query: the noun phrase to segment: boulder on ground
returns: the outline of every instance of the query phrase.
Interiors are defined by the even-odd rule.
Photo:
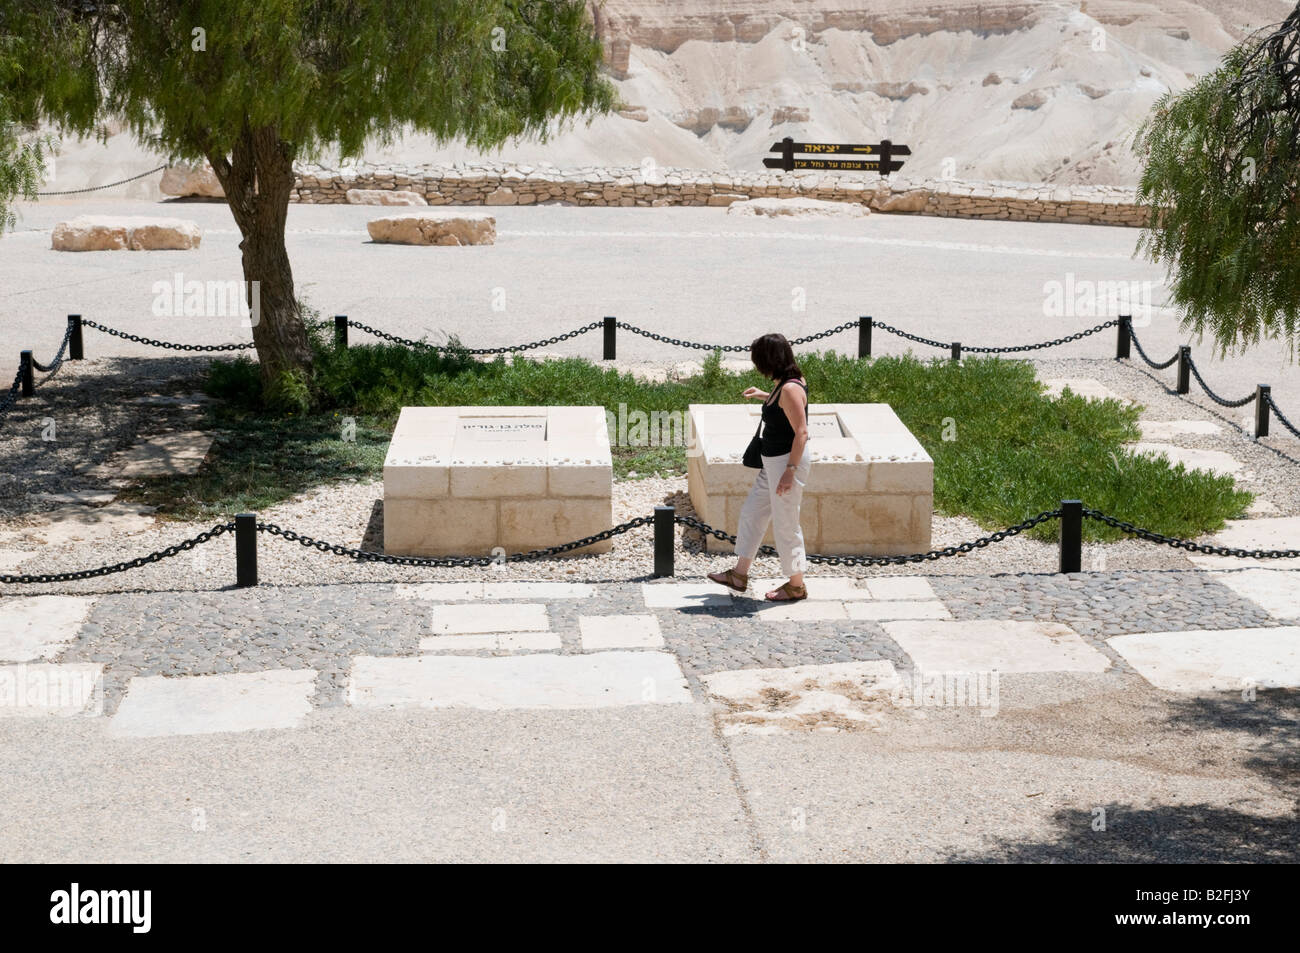
[[[205,163],[200,166],[170,166],[164,172],[159,188],[163,194],[181,197],[199,196],[203,197],[224,198],[224,191],[210,165]]]
[[[428,211],[392,215],[373,219],[366,225],[370,236],[374,242],[418,245],[444,245],[448,246],[493,244],[496,236],[494,217],[485,213]]]
[[[58,223],[52,232],[52,249],[64,251],[131,250],[187,250],[199,247],[202,232],[196,222],[181,219],[126,216],[82,216],[72,220]]]
[[[864,217],[870,214],[870,210],[864,205],[857,202],[842,202],[818,200],[805,198],[759,198],[730,204],[726,214],[753,216],[812,218],[832,217],[851,218]]]
[[[348,204],[361,205],[386,206],[427,206],[427,202],[423,196],[416,192],[405,190],[373,189],[349,189],[346,193]]]

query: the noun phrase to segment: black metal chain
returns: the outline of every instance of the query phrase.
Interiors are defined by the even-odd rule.
[[[1296,436],[1300,438],[1300,431],[1282,412],[1275,402],[1270,391],[1267,395],[1266,399],[1274,414],[1281,423]]]
[[[1130,337],[1139,354],[1146,363],[1146,364],[1155,369],[1164,369],[1173,365],[1179,359],[1177,351],[1171,358],[1164,362],[1158,362],[1154,361],[1147,355],[1130,323],[1129,328]]]
[[[35,370],[47,374],[41,381],[33,383],[33,387],[39,387],[55,376],[62,366],[64,360],[64,356],[72,334],[72,326],[70,322],[66,329],[65,334],[56,354],[48,366],[42,364],[32,359],[32,365]]]
[[[0,416],[6,415],[12,408],[15,404],[20,396],[22,384],[22,369],[20,368],[17,372],[13,383],[4,397],[0,399]]]
[[[1079,340],[1118,324],[1118,319],[1112,319],[1088,329],[1056,339],[1035,344],[1006,347],[991,347],[963,346],[963,351],[968,351],[974,353],[1019,353],[1057,346]]]
[[[673,338],[643,329],[619,320],[617,327],[648,338],[655,341],[683,348],[711,351],[715,350],[729,353],[738,352],[746,352],[750,350],[750,345],[713,345]]]
[[[89,327],[117,337],[151,346],[168,349],[196,352],[220,352],[244,350],[254,348],[255,344],[251,342],[234,344],[210,345],[179,344],[135,335],[111,328],[94,321],[83,319],[82,323],[84,327]]]
[[[1079,340],[1118,324],[1118,319],[1113,319],[1089,329],[1056,339],[1027,345],[991,347],[971,346],[963,345],[962,351],[974,353],[1020,353],[1057,346]],[[908,340],[928,346],[948,350],[952,348],[952,342],[942,342],[922,337],[909,333],[885,323],[876,321],[872,326]]]
[[[106,576],[145,566],[179,554],[234,530],[234,521],[223,524],[218,524],[196,536],[147,555],[127,561],[92,569],[57,573],[22,575],[0,575],[0,584],[32,584],[68,582]]]
[[[654,517],[638,517],[602,532],[570,542],[546,548],[499,556],[453,557],[418,557],[393,555],[362,550],[322,541],[269,523],[257,522],[257,530],[324,552],[347,557],[360,561],[419,567],[477,567],[509,562],[528,561],[568,552],[598,543],[653,522]]]
[[[1238,400],[1227,400],[1214,393],[1204,381],[1194,361],[1189,359],[1189,366],[1193,376],[1204,391],[1218,405],[1231,408],[1241,407],[1255,400],[1255,394],[1250,394]]]
[[[563,334],[526,344],[485,348],[466,348],[454,349],[447,345],[440,345],[410,339],[387,333],[359,322],[348,319],[348,325],[385,340],[413,348],[444,351],[459,350],[472,355],[499,354],[534,349],[552,345],[581,335],[602,327],[602,322],[596,321]]]
[[[59,191],[37,192],[36,195],[43,197],[65,195],[80,194],[108,189],[146,177],[167,168],[167,163],[156,168],[129,178],[108,184],[80,189]]]
[[[1300,558],[1300,550],[1251,550],[1199,544],[1192,541],[1153,532],[1087,507],[1082,507],[1083,515],[1111,526],[1131,535],[1150,541],[1205,554],[1249,558],[1273,559],[1278,558]]]
[[[811,563],[830,565],[863,566],[896,565],[963,555],[1016,535],[1045,521],[1059,517],[1062,511],[1058,509],[1045,511],[1020,523],[978,539],[923,553],[894,556],[870,556],[809,554],[805,558]],[[677,515],[674,520],[678,523],[696,529],[705,534],[735,544],[736,537],[717,529],[694,517]],[[760,547],[760,553],[764,555],[776,555],[776,550],[770,546]]]
[[[921,337],[901,330],[883,322],[873,321],[873,328],[877,328],[896,335],[907,340],[933,347],[944,349],[951,349],[951,343],[945,343]]]

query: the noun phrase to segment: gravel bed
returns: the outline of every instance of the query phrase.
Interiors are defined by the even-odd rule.
[[[143,434],[194,427],[202,411],[184,403],[160,406],[130,402],[144,394],[184,395],[193,393],[202,359],[165,357],[155,360],[102,359],[69,365],[32,400],[21,402],[0,427],[0,447],[7,462],[0,477],[0,529],[14,530],[32,522],[54,505],[28,494],[102,488],[86,472]],[[614,581],[647,578],[652,571],[652,528],[646,525],[615,538],[610,554],[561,557],[491,568],[410,568],[349,560],[263,535],[259,544],[260,575],[265,583],[284,585],[481,578],[486,571],[501,579]],[[1293,461],[1300,456],[1300,443],[1286,435],[1255,442],[1227,424],[1216,408],[1177,396],[1145,370],[1108,359],[1039,360],[1039,377],[1089,377],[1143,406],[1150,419],[1209,419],[1225,427],[1222,435],[1178,437],[1182,445],[1224,450],[1244,463],[1242,483],[1273,503],[1280,515],[1300,515],[1300,486]],[[368,482],[323,487],[258,514],[262,520],[333,543],[378,551],[382,540],[382,483]],[[23,593],[221,589],[234,580],[233,538],[227,536],[179,556],[121,574],[72,583],[24,586]],[[4,548],[32,553],[16,566],[27,573],[84,569],[144,555],[189,538],[212,524],[159,521],[149,530],[71,545],[5,544]],[[867,576],[883,574],[980,575],[1053,572],[1058,560],[1056,544],[1016,537],[963,556],[892,567],[814,566],[809,575]],[[1085,546],[1084,568],[1099,571],[1191,568],[1183,551],[1132,539]],[[614,523],[653,513],[653,506],[671,502],[683,516],[692,514],[684,477],[618,481],[614,487]],[[687,579],[730,565],[730,556],[702,552],[696,533],[679,531],[676,574]],[[966,518],[937,517],[931,545],[937,549],[988,534]],[[45,417],[53,416],[59,431],[56,442],[39,439]],[[765,576],[778,573],[775,558],[760,558],[755,571]]]

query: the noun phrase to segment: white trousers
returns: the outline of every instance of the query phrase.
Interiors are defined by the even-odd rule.
[[[779,556],[782,573],[788,576],[806,570],[806,552],[800,521],[800,510],[803,492],[810,470],[810,456],[806,449],[795,472],[793,486],[789,492],[778,496],[776,488],[785,471],[790,454],[762,458],[763,465],[740,512],[735,551],[737,557],[751,559],[756,556],[768,527],[772,525],[775,545]]]

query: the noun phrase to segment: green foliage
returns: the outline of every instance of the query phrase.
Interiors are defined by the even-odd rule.
[[[1133,455],[1124,445],[1138,439],[1138,408],[1111,401],[1091,401],[1068,391],[1057,400],[1043,395],[1031,363],[992,358],[923,362],[909,355],[864,361],[832,354],[799,357],[815,402],[889,402],[935,461],[935,504],[940,513],[969,516],[987,530],[1005,527],[1071,498],[1160,532],[1189,537],[1221,528],[1225,519],[1240,516],[1252,499],[1228,478],[1168,465],[1168,461]],[[333,428],[336,414],[354,415],[375,429],[391,428],[401,407],[412,405],[601,405],[617,420],[632,413],[684,412],[690,403],[736,403],[746,386],[770,387],[758,373],[730,374],[711,358],[712,370],[681,382],[647,383],[581,359],[535,361],[522,357],[481,362],[463,354],[366,345],[339,351],[319,345],[315,361],[318,389],[310,418]],[[241,409],[241,427],[258,418],[279,419],[276,414],[255,410],[257,368],[250,361],[214,362],[206,389]],[[616,476],[684,473],[684,448],[634,440],[614,450]],[[1088,520],[1084,528],[1089,539],[1115,539],[1117,532]],[[1043,539],[1054,538],[1057,526],[1046,523],[1032,534]],[[208,468],[226,466],[219,457]]]
[[[477,147],[488,148],[520,135],[546,136],[553,120],[613,108],[613,89],[598,73],[601,49],[579,0],[403,0],[399,3],[359,3],[354,0],[123,0],[96,5],[60,0],[4,0],[0,7],[0,33],[9,35],[28,66],[14,88],[28,115],[47,117],[78,133],[92,133],[107,115],[121,117],[142,141],[159,139],[163,148],[179,158],[201,159],[215,152],[229,156],[247,130],[269,129],[300,159],[337,144],[342,155],[357,156],[368,137],[386,141],[409,127],[444,140],[461,135]]]
[[[50,137],[27,134],[19,123],[15,121],[14,112],[6,91],[20,71],[15,43],[0,35],[0,234],[14,226],[17,220],[12,205],[17,196],[33,199],[44,174],[46,154],[50,146]]]
[[[1135,149],[1145,162],[1138,193],[1151,218],[1138,246],[1153,260],[1165,263],[1170,274],[1170,301],[1185,312],[1184,326],[1200,335],[1209,332],[1221,353],[1255,344],[1264,338],[1283,338],[1294,360],[1300,329],[1300,200],[1298,193],[1300,116],[1296,112],[1295,64],[1288,70],[1271,58],[1272,45],[1255,38],[1228,52],[1220,67],[1180,94],[1163,96],[1136,135]]]

